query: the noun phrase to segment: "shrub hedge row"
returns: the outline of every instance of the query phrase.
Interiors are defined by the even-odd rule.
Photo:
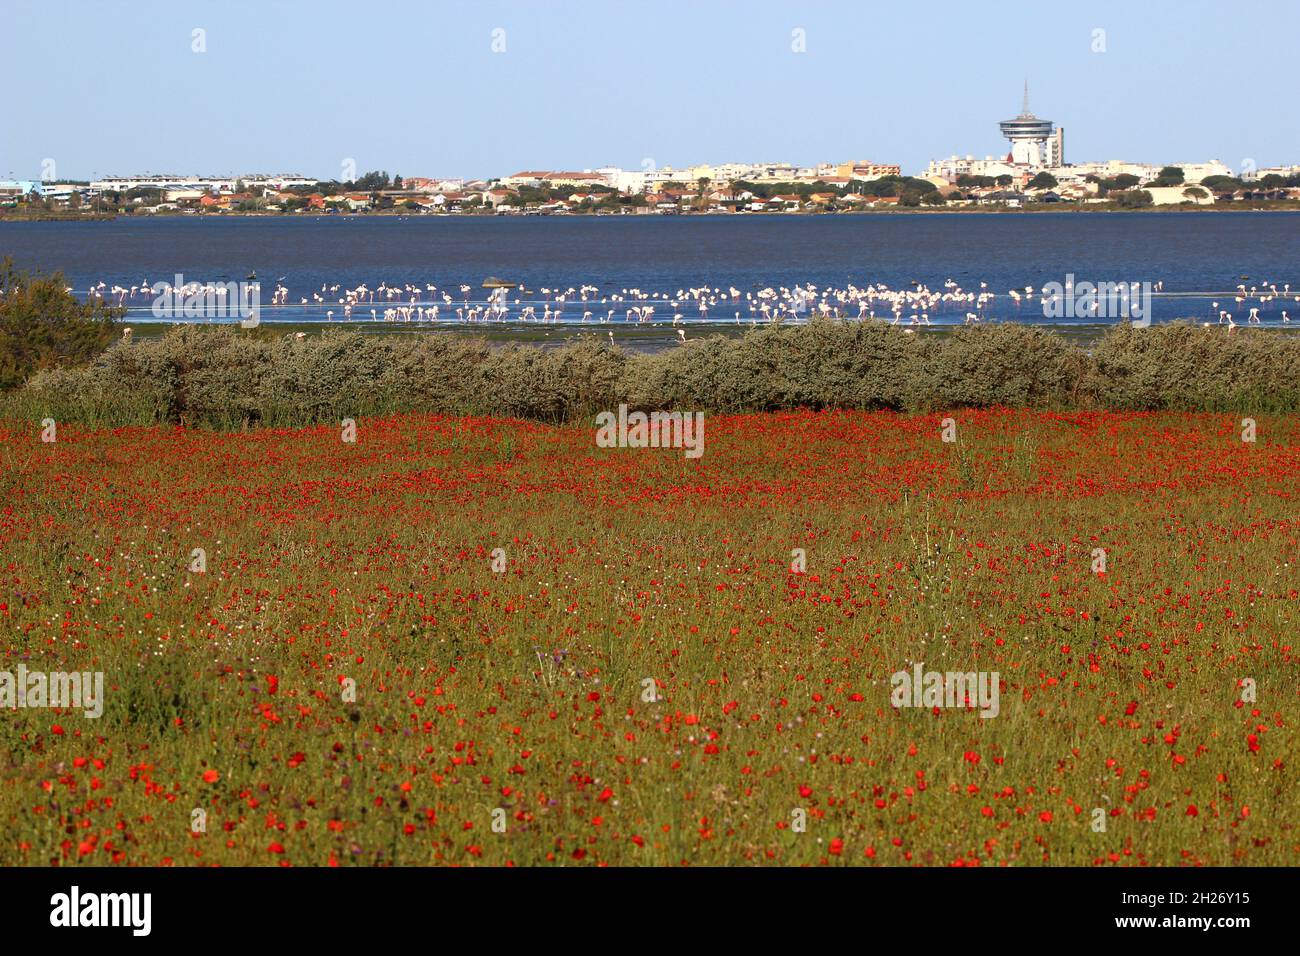
[[[915,410],[1002,405],[1033,408],[1284,412],[1300,410],[1300,337],[1276,332],[1174,324],[1147,328],[1115,327],[1086,349],[1043,329],[1010,324],[958,329],[950,334],[911,334],[883,323],[818,320],[806,325],[763,327],[738,338],[716,337],[689,341],[654,354],[630,353],[584,336],[563,347],[491,346],[481,340],[441,334],[371,334],[334,330],[302,337],[183,325],[158,338],[114,345],[87,367],[42,370],[4,400],[4,417],[46,417],[101,426],[166,422],[217,427],[291,426],[407,411],[503,415],[552,422],[575,420],[624,403],[647,410],[765,411],[799,407]]]

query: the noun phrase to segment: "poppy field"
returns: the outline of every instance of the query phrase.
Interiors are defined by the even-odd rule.
[[[1261,414],[1247,437],[1240,414],[1046,412],[991,409],[932,414],[806,411],[707,416],[704,451],[597,446],[593,426],[417,414],[357,419],[353,442],[338,425],[232,432],[164,427],[101,429],[0,422],[0,670],[103,673],[102,714],[71,707],[11,706],[0,711],[0,865],[356,865],[1271,866],[1300,864],[1300,804],[1295,781],[1300,713],[1300,422]],[[897,706],[890,680],[917,667],[990,676],[999,692],[996,714],[968,706]]]

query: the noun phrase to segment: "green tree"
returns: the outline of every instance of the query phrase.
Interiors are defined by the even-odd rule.
[[[707,208],[708,204],[706,193],[710,185],[711,180],[707,177],[700,177],[697,181],[697,188],[695,201],[695,205],[698,210],[703,210]]]
[[[1058,185],[1057,179],[1049,173],[1044,171],[1039,173],[1030,180],[1028,184],[1029,188],[1044,189],[1052,189]]]
[[[17,387],[31,374],[41,369],[84,363],[102,352],[113,340],[116,330],[115,320],[125,313],[123,309],[109,306],[97,297],[84,304],[67,291],[66,281],[61,273],[34,275],[15,269],[11,259],[7,257],[0,263],[0,391]]]
[[[1146,208],[1153,205],[1153,199],[1150,193],[1144,190],[1122,190],[1111,193],[1108,198],[1121,208],[1130,209]]]
[[[390,182],[388,175],[385,171],[371,171],[364,174],[348,186],[350,191],[377,191],[389,188]]]
[[[125,199],[129,201],[137,201],[149,205],[155,205],[162,201],[162,191],[154,187],[139,187],[128,190],[125,195]]]
[[[1215,192],[1231,192],[1243,188],[1244,184],[1241,180],[1235,177],[1222,175],[1216,175],[1203,178],[1201,184],[1202,186]]]

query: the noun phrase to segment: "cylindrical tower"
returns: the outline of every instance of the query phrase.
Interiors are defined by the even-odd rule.
[[[1048,165],[1050,158],[1048,141],[1053,138],[1054,126],[1051,121],[1036,117],[1030,110],[1028,85],[1026,80],[1022,110],[1019,116],[999,123],[1001,132],[1011,143],[1011,162],[1036,168]]]

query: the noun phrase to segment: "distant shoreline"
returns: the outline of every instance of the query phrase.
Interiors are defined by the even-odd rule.
[[[78,216],[64,214],[10,215],[0,212],[0,224],[46,222],[102,222],[124,220],[222,220],[238,218],[303,220],[388,218],[407,219],[523,219],[556,218],[657,220],[679,218],[712,218],[729,219],[802,217],[807,218],[825,218],[906,215],[1009,215],[1126,213],[1135,214],[1225,213],[1300,212],[1300,200],[1284,200],[1252,205],[1237,202],[1230,205],[1171,205],[1131,209],[1108,205],[1042,204],[1016,208],[994,207],[921,208],[914,207],[826,212],[795,210],[780,212],[694,212],[615,214],[584,212],[547,213],[418,213],[407,210],[388,210],[365,212],[295,213],[247,212],[198,213],[171,212],[122,215],[91,214]]]

